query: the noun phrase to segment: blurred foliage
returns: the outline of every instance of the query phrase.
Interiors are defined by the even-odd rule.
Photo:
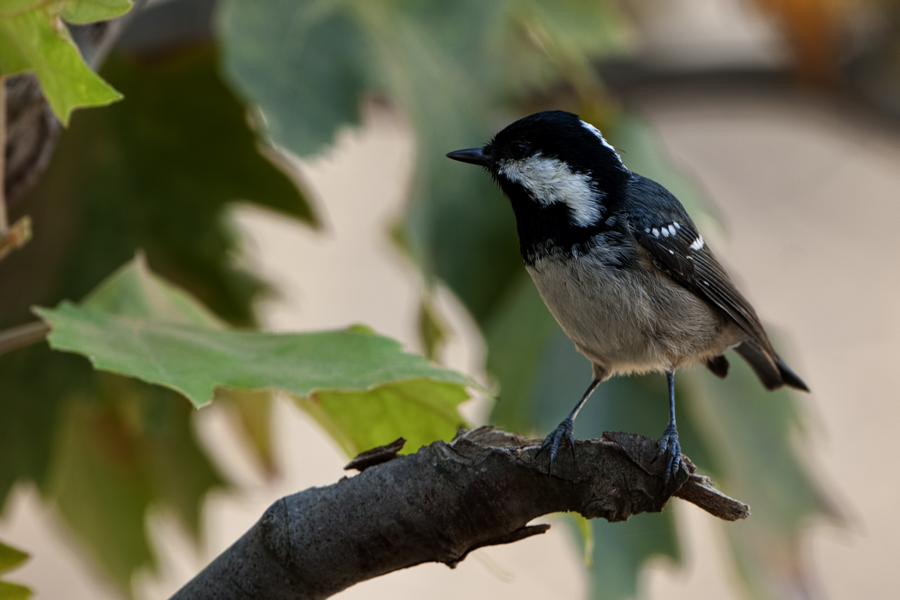
[[[639,120],[619,110],[593,67],[593,61],[624,51],[629,37],[628,21],[614,3],[569,1],[550,4],[526,0],[438,2],[343,2],[272,0],[261,5],[224,0],[217,27],[223,44],[223,71],[247,100],[257,105],[272,141],[304,157],[319,154],[331,144],[339,128],[360,125],[360,105],[368,94],[388,98],[411,123],[417,149],[416,167],[401,238],[427,275],[444,281],[463,302],[483,330],[488,346],[488,368],[499,384],[499,398],[491,420],[507,429],[541,434],[556,426],[587,386],[591,370],[548,313],[521,265],[512,213],[486,174],[470,167],[448,163],[445,152],[480,145],[515,117],[545,108],[568,108],[601,127],[632,169],[661,182],[677,195],[704,231],[717,226],[695,187],[668,164],[653,133]],[[700,373],[678,376],[679,420],[683,447],[707,473],[729,474],[728,492],[753,486],[760,474],[752,466],[762,443],[769,459],[792,468],[766,474],[790,504],[772,510],[800,517],[786,523],[780,537],[767,535],[775,521],[756,516],[738,528],[729,525],[729,540],[752,594],[758,598],[788,597],[785,589],[770,583],[780,578],[780,566],[772,565],[762,538],[790,557],[799,582],[809,575],[800,567],[797,546],[785,542],[796,538],[800,520],[823,511],[825,506],[788,442],[795,428],[786,426],[773,401],[794,410],[790,394],[773,395],[757,406],[758,419],[711,424],[704,416],[706,408],[694,381],[712,379]],[[624,524],[593,523],[593,598],[635,597],[640,568],[655,554],[681,560],[671,510],[660,515],[644,516]],[[661,376],[619,378],[603,385],[578,418],[579,436],[599,436],[603,430],[623,429],[657,437],[667,421],[664,380]],[[764,394],[761,386],[738,375],[716,385],[716,396],[747,399],[747,405]],[[423,340],[434,339],[433,318],[420,318]]]
[[[294,182],[259,153],[258,142],[247,122],[245,111],[217,77],[213,50],[200,48],[147,63],[113,56],[102,74],[129,99],[107,109],[75,113],[70,129],[62,135],[50,169],[21,205],[32,215],[36,232],[30,244],[0,263],[0,328],[29,321],[31,305],[53,305],[64,299],[80,299],[143,247],[150,266],[200,298],[221,317],[238,324],[252,323],[251,300],[264,288],[261,282],[233,262],[239,240],[226,219],[230,203],[241,199],[313,223],[312,211]],[[33,481],[89,549],[89,553],[123,590],[128,588],[131,572],[152,560],[144,522],[148,506],[168,507],[196,534],[202,498],[211,487],[224,483],[192,432],[190,406],[175,393],[134,380],[94,371],[85,358],[51,351],[41,343],[0,356],[0,504],[15,482]],[[256,440],[268,440],[268,424],[244,409],[245,430],[256,432]]]
[[[551,11],[543,3],[530,0],[435,2],[332,2],[272,0],[262,5],[225,0],[220,11],[219,30],[223,44],[224,72],[246,98],[260,106],[267,132],[276,143],[302,156],[315,155],[330,146],[339,127],[359,124],[359,105],[365,94],[383,94],[390,98],[412,123],[417,145],[416,165],[404,235],[410,250],[429,275],[436,275],[449,284],[478,320],[484,318],[521,268],[514,228],[509,226],[509,211],[482,172],[450,167],[443,155],[449,150],[483,143],[508,119],[500,113],[516,93],[550,83],[558,58],[545,52],[548,46],[564,48],[567,56],[578,55],[584,63],[584,54],[572,48],[578,42],[597,52],[615,47],[621,28],[617,11],[605,3],[566,0],[554,3]],[[570,37],[573,23],[577,24],[578,36]],[[516,60],[516,70],[507,61]]]
[[[0,542],[0,574],[15,568],[28,559],[27,554],[10,546]],[[0,600],[26,600],[31,597],[31,590],[24,586],[0,580]]]
[[[798,456],[797,434],[804,431],[802,416],[789,391],[784,389],[769,393],[759,385],[755,375],[743,361],[734,360],[727,381],[693,372],[683,379],[692,401],[688,408],[706,447],[716,451],[708,465],[698,461],[717,481],[720,486],[752,507],[752,519],[724,528],[737,569],[754,598],[780,598],[813,597],[814,584],[809,580],[800,542],[801,532],[818,514],[838,521],[840,514],[824,492],[812,483],[807,472],[807,461]]]
[[[225,482],[199,443],[191,425],[192,409],[174,392],[129,379],[97,373],[93,378],[97,387],[91,390],[70,390],[70,397],[64,397],[50,479],[45,492],[65,522],[80,539],[110,578],[124,591],[129,589],[132,574],[138,567],[156,566],[145,524],[147,511],[152,507],[163,507],[173,512],[196,540],[200,532],[200,512],[205,495],[215,487],[225,486]]]
[[[74,24],[83,24],[112,19],[131,9],[131,0],[67,0],[48,2],[41,0],[0,0],[0,77],[34,70],[50,106],[63,123],[67,125],[72,110],[76,107],[106,105],[123,97],[99,77],[84,62],[61,19]]]

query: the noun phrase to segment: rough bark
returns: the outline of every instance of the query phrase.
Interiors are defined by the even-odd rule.
[[[550,529],[548,525],[527,525],[531,520],[550,513],[574,510],[586,517],[620,521],[642,512],[660,512],[672,495],[681,497],[728,521],[748,517],[749,507],[714,490],[708,478],[694,475],[695,468],[687,457],[674,485],[663,486],[664,461],[654,461],[657,446],[655,441],[634,434],[606,433],[602,439],[577,441],[574,459],[568,451],[556,458],[551,476],[547,474],[548,457],[535,442],[487,427],[461,432],[452,443],[437,442],[413,454],[397,457],[398,443],[370,452],[355,465],[364,471],[326,487],[309,489],[276,501],[251,529],[175,595],[177,600],[266,598],[276,600],[326,598],[361,581],[426,562],[441,562],[453,567],[476,548],[513,542]]]

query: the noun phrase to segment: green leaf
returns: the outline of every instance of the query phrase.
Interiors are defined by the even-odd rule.
[[[27,560],[29,555],[26,553],[10,546],[0,541],[0,573],[2,573],[13,569]]]
[[[226,75],[243,97],[264,105],[264,127],[273,140],[302,156],[315,154],[331,143],[339,126],[360,124],[359,105],[366,84],[365,71],[368,50],[357,25],[340,2],[273,0],[264,8],[241,2],[224,3],[219,12],[218,28],[227,32],[223,60]],[[275,65],[271,59],[275,56],[280,57]],[[275,105],[279,110],[268,110]]]
[[[8,18],[29,11],[34,10],[45,4],[45,0],[0,0],[0,18]]]
[[[47,8],[39,7],[22,12],[0,15],[0,77],[33,70],[40,81],[43,92],[55,113],[66,126],[72,111],[77,107],[106,105],[122,98],[121,94],[108,85],[85,64],[77,49],[53,8],[58,5],[54,4]]]
[[[380,386],[367,392],[324,391],[313,393],[308,398],[294,397],[297,404],[308,413],[333,437],[344,452],[351,457],[365,450],[390,443],[400,437],[408,439],[402,452],[410,453],[436,440],[451,440],[459,428],[468,426],[457,411],[457,407],[469,398],[465,389],[458,384],[441,382],[425,379],[415,379]]]
[[[149,271],[143,253],[139,253],[133,261],[120,268],[85,299],[85,304],[97,310],[116,315],[138,319],[156,319],[170,323],[218,328],[224,327],[224,323],[185,292],[164,282]]]
[[[134,377],[179,391],[198,407],[212,400],[214,389],[221,385],[247,389],[281,389],[301,396],[329,388],[364,390],[384,382],[422,377],[468,385],[469,381],[462,376],[433,366],[423,357],[403,353],[398,343],[376,335],[347,330],[299,334],[279,334],[250,331],[216,330],[170,322],[119,316],[86,305],[79,307],[65,301],[53,309],[35,310],[53,329],[48,339],[53,348],[87,355],[96,368]]]
[[[467,378],[455,372],[436,367],[423,357],[405,353],[397,342],[359,329],[301,334],[283,334],[215,329],[186,322],[203,309],[195,306],[188,296],[148,273],[140,260],[116,273],[79,307],[65,301],[53,309],[35,310],[53,328],[48,338],[52,348],[80,353],[88,357],[96,368],[134,377],[178,391],[198,407],[212,400],[215,387],[226,386],[242,389],[278,389],[301,396],[328,389],[364,391],[383,383],[420,378],[427,378],[463,386],[472,384]],[[190,317],[181,318],[178,309]],[[163,309],[156,314],[156,305]]]
[[[10,546],[0,542],[0,573],[13,569],[28,559],[28,554]],[[0,600],[26,600],[31,597],[31,590],[24,586],[4,581],[0,581]]]
[[[7,582],[0,581],[0,600],[26,600],[31,597],[32,593],[30,589],[24,586]]]
[[[71,0],[65,3],[61,15],[65,21],[75,24],[84,24],[113,19],[124,14],[132,8],[132,0]]]

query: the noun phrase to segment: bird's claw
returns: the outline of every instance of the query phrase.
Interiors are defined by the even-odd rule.
[[[681,450],[677,430],[674,425],[668,425],[658,443],[658,450],[653,462],[663,457],[666,459],[666,468],[664,476],[664,486],[668,486],[675,481],[675,476],[681,467],[682,461]]]
[[[567,418],[560,423],[560,425],[546,437],[537,454],[539,454],[549,447],[550,449],[550,456],[548,468],[548,476],[551,472],[553,462],[557,454],[560,444],[563,440],[567,440],[571,447],[574,460],[575,455],[575,442],[573,433],[574,429],[573,419]]]

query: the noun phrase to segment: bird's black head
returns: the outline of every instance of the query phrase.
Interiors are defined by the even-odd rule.
[[[531,115],[511,124],[501,131],[484,147],[451,152],[447,156],[452,159],[482,166],[490,172],[510,200],[517,218],[520,239],[524,256],[527,247],[549,243],[562,246],[574,244],[596,233],[607,213],[613,209],[620,191],[631,175],[615,150],[595,127],[581,120],[577,115],[562,111],[548,111]]]

